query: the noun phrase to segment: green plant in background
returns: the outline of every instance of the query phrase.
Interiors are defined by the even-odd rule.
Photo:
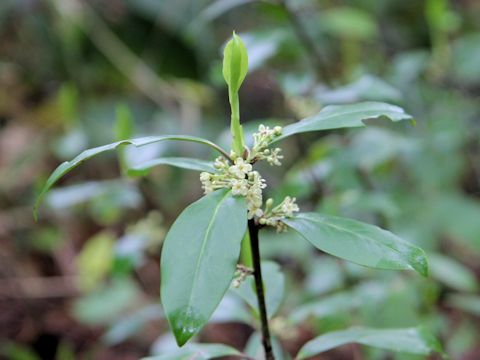
[[[142,146],[162,141],[189,141],[209,146],[220,153],[214,162],[182,157],[161,158],[126,170],[129,175],[143,174],[160,163],[200,171],[200,179],[205,195],[182,212],[169,230],[163,246],[161,258],[161,300],[167,318],[179,346],[183,345],[199,332],[209,320],[229,288],[233,287],[252,307],[258,320],[265,357],[270,360],[278,357],[278,346],[271,336],[269,319],[278,307],[278,298],[283,295],[273,293],[262,273],[275,277],[280,268],[274,262],[262,262],[259,244],[259,233],[268,227],[308,242],[324,252],[360,265],[380,269],[403,270],[412,269],[427,277],[428,272],[427,260],[423,250],[378,227],[350,219],[325,215],[314,212],[301,212],[295,198],[287,196],[276,205],[273,199],[264,200],[263,193],[267,183],[255,167],[260,160],[279,167],[282,157],[280,148],[272,147],[277,142],[293,135],[316,131],[364,126],[376,119],[396,121],[413,120],[401,107],[379,102],[364,102],[355,104],[327,106],[315,115],[284,127],[260,125],[252,140],[250,147],[246,145],[240,119],[238,91],[247,73],[248,57],[243,41],[235,34],[225,47],[223,67],[223,75],[228,86],[231,109],[231,128],[232,150],[228,152],[213,142],[200,138],[182,135],[152,136],[121,141],[84,151],[71,161],[64,162],[52,173],[38,197],[35,206],[35,218],[42,198],[61,177],[95,155],[127,145]],[[442,351],[436,340],[424,328],[386,329],[361,328],[357,327],[324,334],[306,343],[297,355],[297,359],[304,359],[343,344],[358,343],[389,350],[425,355]],[[242,355],[235,350],[224,345],[196,344],[164,358],[180,358],[200,352],[206,358],[228,355]],[[119,109],[120,113],[126,118],[125,110]],[[119,132],[119,138],[130,132]]]

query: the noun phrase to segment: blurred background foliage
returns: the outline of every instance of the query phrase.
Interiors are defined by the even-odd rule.
[[[245,39],[250,57],[250,72],[241,90],[241,114],[247,133],[260,124],[286,124],[317,112],[324,105],[369,100],[387,101],[402,106],[417,119],[416,126],[380,123],[360,129],[319,133],[283,142],[285,160],[283,168],[265,170],[270,197],[296,196],[303,209],[356,218],[383,226],[428,250],[432,275],[425,280],[412,273],[368,270],[321,254],[288,233],[277,237],[267,232],[261,237],[264,256],[281,264],[267,262],[267,292],[289,295],[269,298],[269,306],[279,310],[271,321],[277,345],[282,344],[284,360],[295,354],[301,344],[318,334],[350,326],[407,327],[422,323],[434,330],[453,359],[480,359],[480,41],[480,3],[475,0],[357,0],[48,0],[1,0],[0,11],[0,357],[8,359],[134,359],[176,348],[159,305],[159,255],[166,230],[184,207],[202,195],[197,173],[163,166],[152,169],[148,177],[129,178],[126,169],[160,155],[214,157],[199,146],[185,143],[153,145],[140,149],[122,148],[116,153],[100,156],[67,176],[48,197],[38,223],[34,223],[31,210],[36,191],[56,165],[87,148],[134,136],[185,133],[228,144],[228,95],[221,74],[221,48],[234,29]],[[197,341],[226,343],[255,354],[259,346],[254,313],[240,301],[252,295],[240,289],[231,291]],[[348,345],[323,354],[319,359],[414,359],[419,358]]]

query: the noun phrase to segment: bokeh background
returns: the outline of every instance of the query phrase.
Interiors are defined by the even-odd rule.
[[[417,119],[417,125],[383,123],[365,128],[309,134],[282,143],[285,159],[283,168],[265,168],[269,197],[296,196],[302,209],[355,218],[385,227],[428,251],[431,271],[429,279],[410,272],[373,271],[326,256],[288,233],[277,238],[266,232],[261,238],[264,257],[278,261],[284,274],[286,294],[279,313],[272,321],[273,334],[292,356],[306,340],[319,334],[356,325],[384,328],[424,325],[433,330],[453,359],[471,360],[480,359],[480,31],[480,2],[473,0],[357,0],[266,0],[1,0],[0,5],[0,357],[7,359],[134,359],[176,348],[159,305],[159,255],[166,230],[182,209],[202,195],[197,173],[161,166],[142,178],[128,178],[126,167],[162,155],[193,156],[210,159],[215,155],[195,144],[163,144],[105,154],[82,165],[62,180],[47,198],[36,224],[32,216],[33,199],[52,169],[82,150],[132,136],[181,133],[205,137],[228,146],[229,107],[227,91],[221,75],[221,50],[234,29],[243,38],[250,53],[250,71],[240,93],[242,122],[249,133],[259,124],[286,124],[314,114],[326,105],[375,100],[401,105]],[[198,340],[254,348],[258,341],[244,305],[234,293],[230,293]],[[419,359],[350,345],[323,354],[319,359]]]

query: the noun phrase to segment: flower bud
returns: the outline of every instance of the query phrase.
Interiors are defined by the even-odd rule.
[[[235,31],[231,40],[227,44],[224,49],[223,70],[223,75],[226,82],[232,91],[237,92],[243,82],[248,70],[248,56],[246,48],[240,37],[235,34]]]

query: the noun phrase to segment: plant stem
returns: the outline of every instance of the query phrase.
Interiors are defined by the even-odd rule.
[[[248,221],[248,225],[251,247],[255,283],[256,287],[256,296],[257,294],[259,312],[261,324],[262,338],[262,343],[264,348],[266,360],[275,360],[275,358],[272,350],[270,333],[268,321],[267,311],[265,303],[265,296],[261,268],[261,263],[258,234],[259,228],[253,219]]]

